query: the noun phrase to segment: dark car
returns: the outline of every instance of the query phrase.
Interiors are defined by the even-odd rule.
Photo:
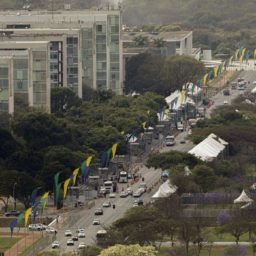
[[[78,241],[78,236],[75,236],[73,237],[72,238],[73,241]]]
[[[19,216],[20,212],[15,210],[11,210],[11,211],[5,213],[6,218],[7,217],[12,216]]]
[[[223,91],[223,95],[225,96],[229,96],[230,95],[230,91],[227,89]]]
[[[95,210],[95,215],[103,215],[103,209],[99,208]]]

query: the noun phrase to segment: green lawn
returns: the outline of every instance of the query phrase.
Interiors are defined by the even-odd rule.
[[[223,256],[223,251],[224,253],[227,247],[221,246],[214,246],[211,251],[211,254],[209,254],[209,250],[207,248],[203,248],[201,252],[200,256]],[[171,249],[169,248],[164,247],[162,249],[161,247],[159,254],[158,252],[157,256],[170,256],[170,253]],[[247,250],[247,256],[252,256],[253,254],[252,249],[250,246]]]
[[[14,238],[2,237],[0,239],[0,252],[3,252],[7,250],[13,246],[16,242],[20,240],[20,238],[12,237]]]

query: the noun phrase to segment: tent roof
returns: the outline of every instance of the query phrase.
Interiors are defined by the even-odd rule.
[[[177,102],[174,104],[173,105],[172,110],[177,110],[183,105],[188,104],[186,103],[193,105],[195,105],[195,103],[191,98],[187,97],[185,97],[185,100],[183,104],[182,105],[181,99],[182,101],[182,92],[177,90],[174,92],[169,96],[165,98],[166,103],[171,106],[171,103],[177,99]]]
[[[168,180],[162,184],[159,188],[157,192],[151,197],[154,198],[164,198],[168,197],[172,194],[176,192],[177,188],[175,185],[170,184],[169,180]]]
[[[225,147],[228,143],[225,141],[217,137],[216,135],[212,133],[205,139],[200,143],[190,150],[189,153],[199,158],[204,161],[211,161],[219,155],[225,148]]]
[[[243,190],[239,197],[234,200],[234,203],[249,203],[254,201],[246,194],[244,190]]]

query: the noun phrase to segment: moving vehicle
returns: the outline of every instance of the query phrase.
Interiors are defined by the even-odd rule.
[[[20,212],[16,210],[12,210],[8,212],[5,212],[5,216],[7,217],[12,216],[17,216],[15,217],[19,216]]]
[[[73,239],[68,239],[66,244],[68,245],[66,246],[74,246],[74,242]]]
[[[40,223],[37,224],[30,224],[28,227],[29,231],[40,231],[47,230],[45,229],[49,227]]]
[[[52,227],[47,227],[46,229],[46,233],[53,234],[57,232],[56,229],[55,229]]]
[[[169,176],[169,172],[166,170],[164,170],[161,175],[161,179],[164,183],[167,179],[168,181]]]
[[[102,207],[111,207],[111,203],[108,201],[107,201],[103,203]]]
[[[101,208],[97,208],[95,211],[95,215],[103,215],[103,209]]]
[[[73,236],[72,239],[74,241],[78,241],[78,236]]]
[[[78,234],[78,238],[85,238],[85,232],[79,232]]]
[[[224,100],[223,104],[226,105],[228,104],[228,101],[226,100]]]
[[[114,193],[110,193],[109,196],[109,198],[116,198],[116,194]]]
[[[72,234],[71,230],[66,230],[64,234],[66,235],[64,236],[71,237],[72,235]]]
[[[106,230],[99,230],[98,232],[97,230],[96,237],[97,238],[101,238],[105,236],[106,236],[107,232]]]
[[[128,173],[125,171],[120,171],[119,174],[119,181],[118,179],[119,183],[127,183],[128,181]]]
[[[196,126],[197,122],[197,119],[190,119],[188,120],[189,124],[192,128]]]
[[[139,189],[143,189],[143,193],[146,192],[147,188],[147,184],[144,182],[143,182],[139,184]]]
[[[84,242],[81,242],[80,244],[79,242],[78,249],[82,249],[86,247],[86,246]]]
[[[94,219],[93,221],[93,225],[100,225],[100,220],[98,219]]]
[[[85,232],[85,229],[81,228],[78,228],[76,232],[76,233]]]
[[[112,193],[113,191],[113,181],[105,181],[104,184],[105,190],[106,188],[106,193]]]
[[[122,198],[126,198],[128,196],[128,192],[126,191],[122,191],[120,194],[121,199]]]
[[[175,145],[175,137],[171,135],[167,135],[169,136],[166,136],[165,141],[165,145],[167,146],[171,146]]]
[[[51,245],[52,249],[59,248],[60,246],[59,240],[58,242],[57,240],[51,243],[53,244]]]
[[[223,95],[225,96],[229,96],[230,95],[230,91],[228,89],[224,89],[226,90],[223,90]]]
[[[177,122],[177,130],[182,131],[184,130],[184,127],[182,123],[181,122]]]
[[[133,197],[139,197],[145,192],[144,188],[140,188],[133,193]]]
[[[127,188],[126,192],[127,192],[128,195],[133,195],[133,190],[131,188]]]

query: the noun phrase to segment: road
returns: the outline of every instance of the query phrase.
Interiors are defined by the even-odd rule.
[[[122,217],[125,213],[133,204],[134,198],[130,196],[126,198],[120,198],[117,193],[117,197],[109,200],[116,205],[116,209],[108,208],[104,208],[104,214],[99,217],[94,215],[95,209],[101,207],[104,201],[108,200],[101,198],[95,200],[95,206],[91,209],[77,209],[72,212],[67,223],[68,225],[59,229],[56,239],[60,242],[61,246],[60,251],[72,251],[77,249],[79,243],[84,241],[86,245],[95,243],[95,236],[97,231],[112,224],[113,222]],[[212,98],[214,104],[206,110],[206,116],[208,119],[215,108],[224,104],[224,100],[228,100],[228,104],[240,94],[245,91],[233,90],[230,89],[231,95],[229,96],[223,96],[223,89]],[[164,147],[159,150],[161,152],[166,152],[172,150],[176,150],[186,152],[193,148],[193,144],[189,141],[183,144],[179,143],[186,138],[189,132],[185,131],[184,132],[178,133],[176,137],[176,144],[171,147]],[[86,231],[86,237],[81,239],[73,246],[67,247],[66,244],[67,239],[64,235],[65,229],[70,229],[74,235],[78,228],[84,228]],[[143,164],[140,168],[140,175],[145,178],[147,185],[150,186],[160,179],[161,170],[149,170]],[[243,77],[251,83],[247,86],[247,91],[254,88],[252,81],[256,80],[256,71],[247,71],[241,73],[239,77]],[[151,193],[145,193],[142,197],[145,202],[149,202],[153,193],[157,190],[157,186],[155,186]],[[100,219],[101,225],[97,226],[92,225],[94,217]],[[132,186],[133,192],[138,187],[140,182],[138,182]],[[49,246],[48,250],[51,249]]]

